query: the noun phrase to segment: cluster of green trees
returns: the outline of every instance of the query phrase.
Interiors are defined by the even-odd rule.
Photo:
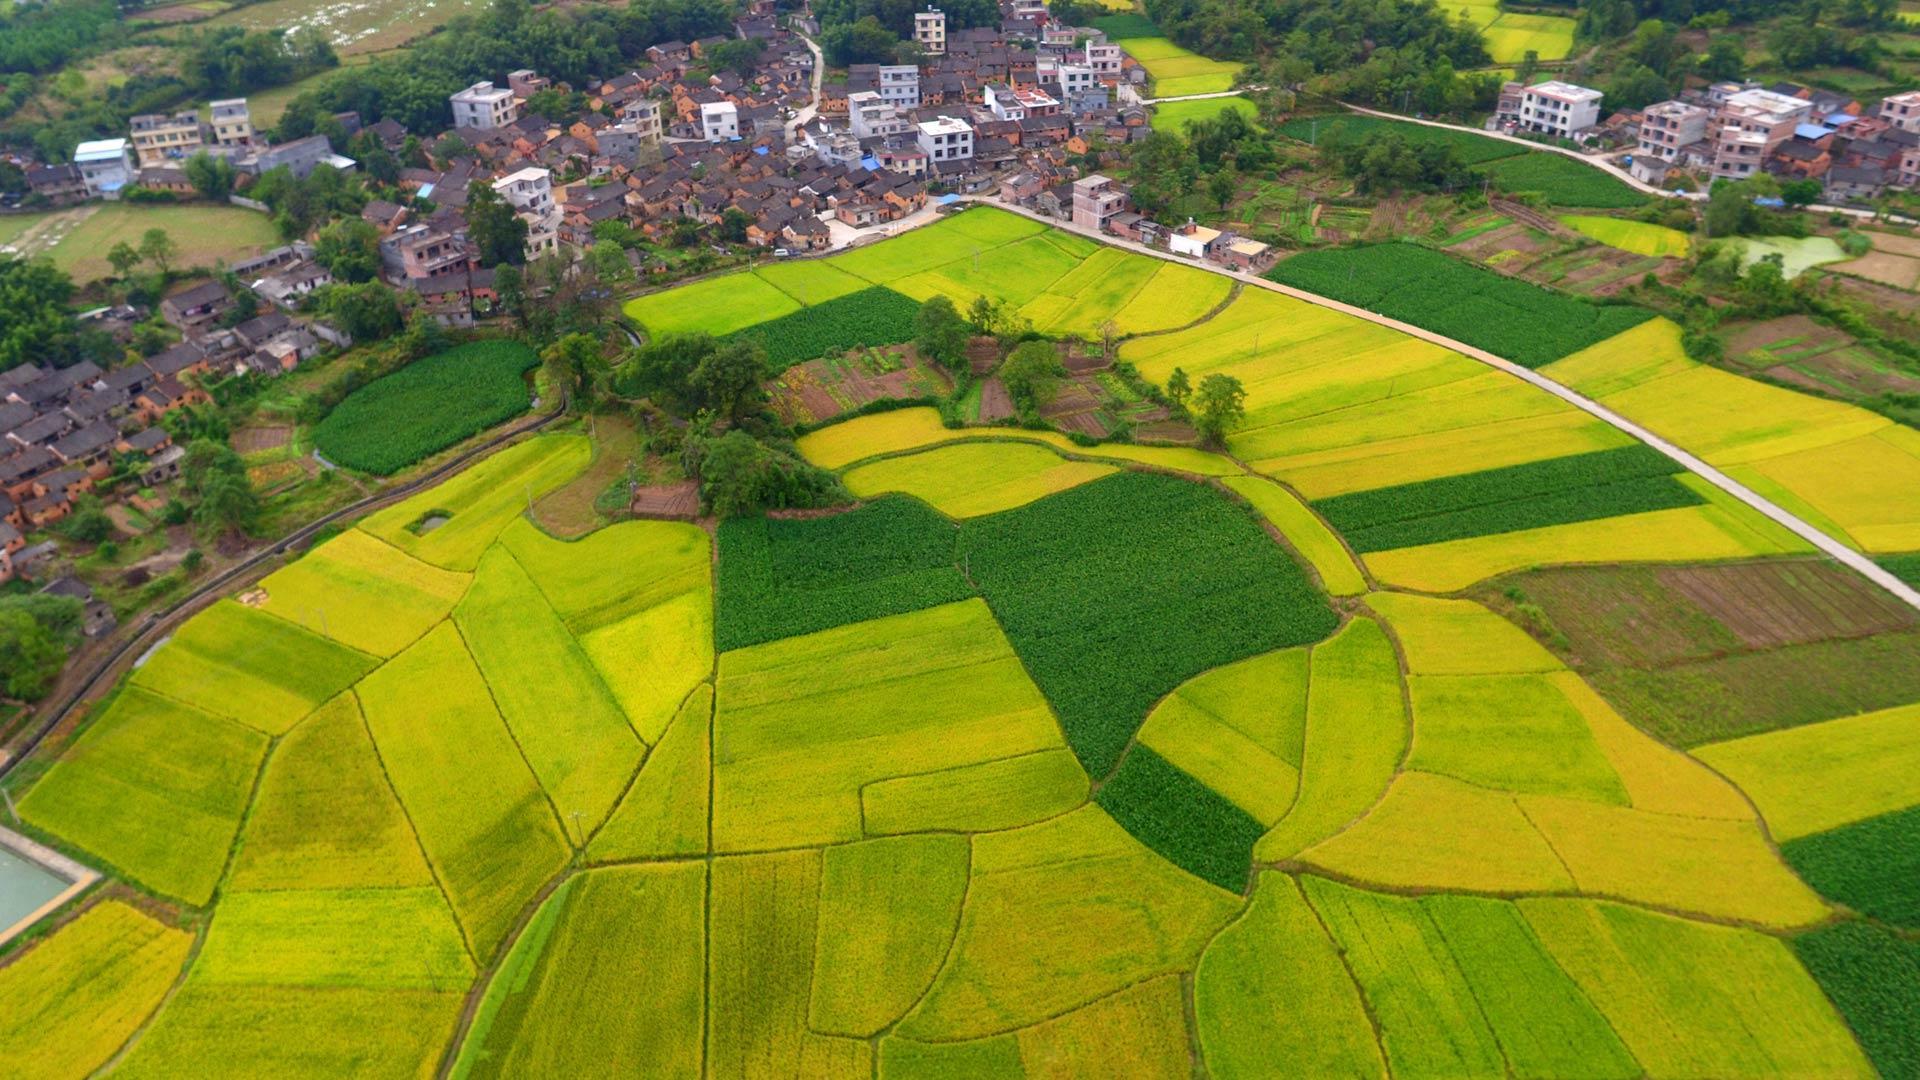
[[[328,39],[315,28],[302,28],[291,33],[283,31],[251,31],[233,26],[189,34],[184,40],[179,65],[182,79],[195,97],[215,97],[244,94],[288,83],[339,65],[339,59]]]
[[[591,76],[610,77],[656,42],[729,33],[734,15],[729,0],[630,0],[624,8],[607,5],[558,6],[534,12],[527,0],[499,0],[484,14],[454,18],[444,30],[410,47],[404,54],[353,67],[327,79],[290,102],[278,131],[282,139],[308,134],[334,112],[356,110],[368,124],[391,116],[413,131],[438,131],[452,126],[448,96],[480,78],[496,78],[516,68],[529,67],[576,86],[585,86]]]
[[[10,4],[0,10],[0,74],[50,72],[91,51],[100,41],[115,31],[118,9],[113,0],[76,0],[65,3],[19,7]]]
[[[1129,181],[1134,202],[1147,216],[1163,216],[1179,201],[1197,192],[1204,192],[1223,206],[1237,189],[1239,173],[1268,169],[1280,158],[1272,137],[1254,126],[1240,111],[1227,110],[1212,118],[1190,121],[1181,135],[1158,131],[1129,148]]]
[[[1412,141],[1396,130],[1376,130],[1365,136],[1349,132],[1345,124],[1335,122],[1320,145],[1325,159],[1343,174],[1355,180],[1357,192],[1368,195],[1404,191],[1460,191],[1481,184],[1484,176],[1464,161],[1456,143],[1442,140]]]
[[[30,361],[63,368],[88,357],[103,363],[119,354],[110,336],[98,331],[83,330],[72,316],[70,302],[75,290],[70,277],[45,260],[28,261],[0,253],[0,349],[0,372]]]
[[[33,593],[0,597],[0,690],[7,698],[32,701],[44,696],[64,666],[71,646],[79,640],[83,609],[81,602],[75,598]]]

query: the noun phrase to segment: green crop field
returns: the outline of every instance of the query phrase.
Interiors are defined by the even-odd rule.
[[[799,437],[797,453],[845,486],[847,505],[709,521],[626,520],[559,538],[531,512],[543,494],[596,476],[587,419],[565,418],[359,520],[167,625],[100,699],[54,727],[5,783],[22,833],[105,876],[0,951],[0,1062],[22,1077],[646,1076],[759,1078],[1397,1076],[1788,1079],[1915,1076],[1920,869],[1920,613],[1666,457],[1509,371],[1352,313],[1112,247],[979,207],[829,259],[788,261],[640,298],[635,316],[648,333],[752,334],[782,361],[910,330],[911,297],[999,298],[1083,363],[1110,322],[1121,343],[1097,384],[1149,405],[1175,372],[1240,379],[1247,414],[1219,447],[1102,443],[1040,427],[969,427],[926,405],[862,415]],[[1414,244],[1321,251],[1280,264],[1279,277],[1453,335],[1598,397],[1869,552],[1920,551],[1919,441],[1891,419],[1692,363],[1673,323],[1487,274]],[[436,395],[428,387],[363,445],[399,448]],[[1162,83],[1180,78],[1177,47],[1144,45]]]
[[[1334,114],[1292,118],[1277,129],[1288,137],[1317,145],[1329,138],[1363,141],[1390,132],[1415,145],[1441,144],[1453,147],[1462,161],[1484,171],[1495,187],[1513,194],[1537,193],[1554,206],[1582,209],[1620,209],[1641,206],[1647,199],[1617,178],[1564,154],[1529,149],[1523,144],[1456,129],[1423,125],[1371,116]],[[1571,34],[1571,20],[1537,16],[1543,22],[1567,24],[1567,33]],[[1503,21],[1535,16],[1504,15]]]
[[[312,431],[316,447],[333,462],[380,475],[389,475],[527,409],[531,400],[525,376],[539,361],[533,350],[518,342],[497,340],[466,344],[416,362],[356,390],[332,410]]]

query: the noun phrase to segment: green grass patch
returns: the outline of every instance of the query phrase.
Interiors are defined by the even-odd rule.
[[[1824,895],[1868,915],[1899,926],[1920,929],[1920,891],[1914,888],[1920,877],[1920,805],[1879,816],[1782,844],[1782,854],[1808,884]]]
[[[1436,144],[1452,146],[1464,163],[1485,169],[1495,186],[1508,193],[1541,192],[1554,205],[1576,208],[1611,209],[1643,205],[1646,198],[1613,176],[1566,156],[1460,130],[1434,127],[1377,117],[1333,115],[1295,118],[1279,126],[1279,133],[1297,140],[1323,145],[1331,134],[1349,141],[1367,141],[1390,132],[1416,146]]]
[[[378,475],[389,475],[528,409],[531,399],[524,375],[540,361],[533,350],[517,341],[493,340],[469,343],[423,359],[358,389],[341,402],[313,429],[315,447],[334,463]]]
[[[1671,478],[1683,467],[1650,446],[1634,445],[1413,483],[1344,494],[1313,503],[1316,510],[1361,554],[1698,504],[1703,498]]]
[[[1253,846],[1265,830],[1261,822],[1144,745],[1135,745],[1127,754],[1117,773],[1100,788],[1094,800],[1137,838],[1176,865],[1235,894],[1245,890]]]
[[[1891,1080],[1910,1080],[1920,1076],[1920,944],[1858,922],[1844,922],[1792,939],[1794,951],[1844,1017],[1881,1075]]]
[[[1128,472],[1105,478],[1014,510],[970,520],[961,529],[961,560],[1005,627],[1008,636],[1059,714],[1070,743],[1092,776],[1109,773],[1156,700],[1203,671],[1252,655],[1318,640],[1331,633],[1338,621],[1297,564],[1263,532],[1251,512],[1204,487],[1163,475]]]
[[[733,336],[753,340],[765,348],[770,370],[776,373],[801,362],[855,348],[891,345],[912,339],[920,303],[881,285],[827,300],[736,332]]]
[[[1267,276],[1272,280],[1369,309],[1459,340],[1530,368],[1540,367],[1618,334],[1651,318],[1653,313],[1637,307],[1595,304],[1473,266],[1409,242],[1307,252],[1282,261]]]
[[[717,648],[724,651],[964,599],[973,593],[954,562],[955,526],[937,512],[917,500],[891,496],[846,513],[810,519],[733,518],[722,523],[718,531],[720,565],[716,619]]]
[[[1878,560],[1883,567],[1907,583],[1920,586],[1920,552],[1889,556],[1881,556]]]

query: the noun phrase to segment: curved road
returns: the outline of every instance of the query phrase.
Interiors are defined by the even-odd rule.
[[[1522,379],[1664,453],[1691,472],[1804,539],[1820,551],[1851,568],[1913,608],[1920,610],[1920,592],[1859,552],[1843,544],[1693,454],[1605,406],[1533,370],[1467,344],[1381,314],[1246,273],[1179,257],[1060,219],[1050,218],[991,197],[971,197],[967,201],[993,206],[1124,249],[1212,272],[1257,288],[1261,288],[1372,322],[1451,350]]]
[[[0,780],[4,780],[68,715],[104,685],[123,662],[139,656],[212,598],[216,599],[272,560],[279,558],[330,525],[402,499],[433,484],[520,435],[541,429],[566,414],[564,403],[561,409],[518,423],[417,478],[338,509],[273,542],[211,578],[166,609],[146,615],[133,635],[96,661],[58,705],[47,712],[31,735],[17,746],[7,748],[11,755],[0,763]]]

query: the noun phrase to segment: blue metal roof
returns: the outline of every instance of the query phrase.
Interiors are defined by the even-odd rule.
[[[1826,115],[1825,122],[1830,126],[1838,127],[1856,121],[1860,118],[1846,112],[1836,112]]]
[[[1803,123],[1796,126],[1794,134],[1798,137],[1811,140],[1816,140],[1826,137],[1832,133],[1830,129],[1816,124]]]

